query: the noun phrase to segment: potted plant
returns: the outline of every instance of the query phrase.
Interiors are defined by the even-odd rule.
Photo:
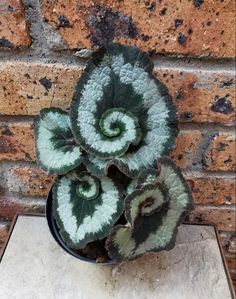
[[[36,122],[36,151],[38,164],[50,174],[58,174],[54,185],[48,197],[46,210],[49,226],[53,235],[60,245],[71,254],[87,261],[110,263],[133,259],[149,251],[170,250],[174,245],[178,226],[187,212],[193,208],[193,202],[190,190],[179,169],[170,158],[178,131],[176,110],[166,87],[152,75],[153,64],[148,55],[136,48],[112,43],[94,53],[76,86],[69,113],[57,108],[47,108],[42,110]]]

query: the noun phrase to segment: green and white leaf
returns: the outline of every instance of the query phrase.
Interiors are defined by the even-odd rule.
[[[59,178],[53,188],[53,205],[54,214],[61,236],[67,245],[72,248],[84,248],[87,243],[101,239],[108,235],[114,224],[122,213],[123,211],[123,203],[122,194],[114,182],[109,177],[103,177],[99,179],[87,172],[82,172],[77,175],[73,172],[64,177]]]
[[[133,259],[146,252],[153,251],[169,250],[173,248],[178,226],[187,212],[193,208],[193,200],[189,188],[180,171],[170,159],[166,158],[160,158],[161,168],[160,173],[154,184],[145,184],[140,189],[135,191],[126,197],[125,202],[125,214],[129,223],[125,226],[115,226],[107,239],[106,243],[106,247],[111,258],[118,261],[126,259]],[[154,200],[150,207],[146,206],[146,202],[151,202],[149,201]]]
[[[149,168],[140,172],[137,178],[136,179],[132,179],[127,188],[127,194],[129,194],[136,190],[141,188],[142,187],[147,184],[153,184],[157,183],[157,178],[159,174],[159,170],[158,170],[154,168]]]
[[[81,152],[80,148],[76,143],[72,134],[71,129],[70,121],[68,113],[65,112],[60,109],[56,108],[46,108],[40,111],[40,116],[36,123],[36,129],[35,133],[36,137],[36,150],[37,160],[41,167],[49,173],[63,174],[73,169],[78,166],[81,162]]]
[[[136,221],[139,215],[144,216],[149,216],[154,213],[158,211],[162,206],[168,202],[168,193],[162,185],[157,185],[147,184],[141,189],[136,190],[126,197],[125,202],[125,215],[127,220],[131,225],[132,227],[136,227]]]
[[[122,172],[131,177],[136,177],[141,170],[152,166],[156,158],[165,154],[170,154],[175,144],[175,138],[177,134],[176,118],[176,109],[164,85],[152,76],[153,64],[147,55],[134,47],[115,44],[111,44],[94,55],[78,83],[72,102],[70,114],[73,132],[77,141],[88,153],[86,163],[100,175],[104,175],[107,167],[112,164],[116,165]]]

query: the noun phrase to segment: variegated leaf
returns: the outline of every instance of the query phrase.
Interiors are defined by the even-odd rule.
[[[140,189],[134,191],[125,198],[125,211],[126,217],[129,223],[124,226],[120,225],[114,227],[107,239],[106,246],[109,254],[112,259],[119,261],[125,259],[133,259],[146,252],[153,251],[170,250],[174,245],[178,226],[181,222],[181,220],[186,214],[186,212],[193,208],[193,200],[189,188],[182,175],[179,168],[168,158],[159,159],[161,164],[159,176],[149,185],[144,182]]]
[[[156,182],[157,181],[157,177],[159,174],[159,170],[154,168],[148,168],[140,172],[137,178],[131,180],[131,181],[127,187],[127,194],[129,194],[147,184],[152,184]]]
[[[71,126],[69,117],[68,113],[57,108],[46,108],[42,110],[41,109],[39,118],[36,122],[36,128],[35,132],[36,138],[36,150],[37,160],[41,167],[49,173],[63,174],[73,169],[78,166],[81,162],[81,151],[78,145],[75,141],[73,135],[71,131]]]
[[[122,193],[113,181],[107,177],[103,177],[99,179],[88,172],[83,171],[79,173],[72,172],[65,176],[59,178],[53,188],[53,205],[54,215],[62,238],[70,248],[84,248],[87,243],[101,239],[108,235],[114,224],[122,213],[123,211],[123,204]]]
[[[78,83],[72,102],[70,114],[73,132],[77,141],[85,150],[88,154],[84,161],[91,170],[98,175],[104,175],[108,167],[113,164],[130,177],[135,177],[141,170],[152,166],[156,158],[164,154],[170,154],[174,146],[177,133],[176,119],[176,109],[172,102],[167,90],[164,85],[152,76],[153,63],[146,54],[134,47],[115,44],[111,44],[94,54],[85,71]]]

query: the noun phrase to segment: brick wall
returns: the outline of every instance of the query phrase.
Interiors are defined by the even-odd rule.
[[[40,4],[34,0],[0,0],[0,248],[4,243],[11,220],[17,212],[43,212],[47,193],[53,181],[53,177],[48,175],[37,167],[35,163],[34,136],[34,118],[43,107],[57,106],[68,109],[75,85],[85,64],[85,60],[81,56],[88,54],[90,49],[94,49],[103,42],[112,40],[135,45],[150,53],[155,63],[155,76],[167,85],[179,110],[180,131],[173,157],[186,176],[194,181],[193,196],[197,207],[188,217],[190,221],[216,224],[219,230],[232,277],[236,279],[235,256],[236,252],[235,217],[235,132],[233,128],[235,121],[234,63],[235,47],[234,23],[235,7],[235,0],[192,0],[169,0],[149,1],[145,0],[97,1],[56,0],[52,1],[41,0]]]

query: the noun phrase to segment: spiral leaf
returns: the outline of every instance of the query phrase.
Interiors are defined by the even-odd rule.
[[[78,174],[74,172],[70,173],[66,176],[59,178],[53,188],[53,209],[55,218],[60,231],[60,235],[68,246],[76,249],[85,247],[87,243],[104,238],[108,234],[123,211],[123,202],[120,191],[113,181],[109,177],[104,177],[99,179],[93,176],[88,172],[83,171]]]
[[[140,172],[137,178],[132,180],[131,181],[128,186],[127,189],[127,194],[130,194],[136,190],[139,189],[145,185],[150,184],[154,184],[157,180],[157,178],[159,174],[159,170],[154,168],[149,168]]]
[[[174,247],[177,228],[186,212],[193,208],[193,200],[187,184],[184,179],[180,171],[170,159],[166,158],[160,158],[161,168],[160,173],[152,185],[144,182],[140,189],[134,191],[125,198],[125,212],[126,218],[129,223],[125,226],[115,226],[107,239],[106,246],[111,258],[118,261],[125,259],[133,259],[146,252],[153,251],[169,250]]]
[[[134,47],[111,44],[94,54],[85,71],[78,83],[72,102],[70,114],[73,132],[77,141],[88,154],[84,161],[90,170],[102,177],[110,165],[115,165],[128,176],[135,177],[141,170],[152,166],[156,158],[164,154],[170,154],[174,146],[177,133],[176,119],[176,109],[164,85],[152,76],[153,64],[147,55]]]
[[[56,108],[46,108],[40,111],[40,116],[36,123],[36,151],[37,159],[41,167],[49,173],[63,174],[71,170],[77,166],[81,163],[81,152],[79,147],[76,143],[72,134],[71,129],[70,121],[68,113],[65,112],[60,109]]]

